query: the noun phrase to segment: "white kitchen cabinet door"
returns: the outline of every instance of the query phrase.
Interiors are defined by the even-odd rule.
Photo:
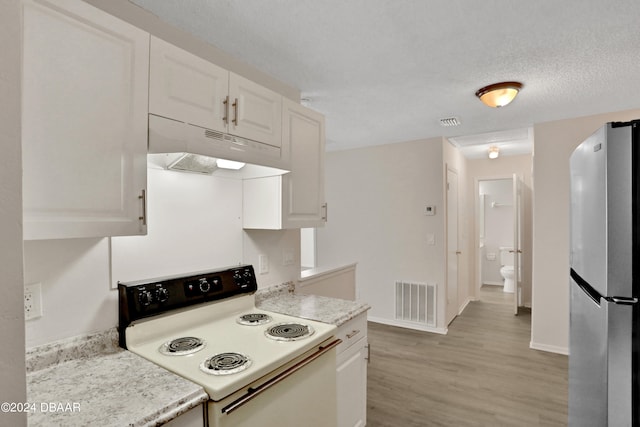
[[[283,188],[283,202],[282,211],[284,215],[283,228],[308,228],[324,226],[327,210],[324,195],[324,161],[325,139],[325,124],[323,115],[285,98],[283,104],[283,157],[288,156],[286,160],[290,165],[291,173],[282,176]]]
[[[230,106],[229,133],[241,137],[262,142],[271,146],[280,147],[282,143],[282,96],[258,84],[231,72],[229,76],[229,100]]]
[[[338,427],[362,427],[366,425],[367,358],[366,338],[363,338],[338,355],[337,360],[337,388],[338,410]]]
[[[24,239],[44,239],[146,234],[145,213],[149,40],[148,34],[80,0],[47,1],[41,0],[24,0],[23,78],[23,171]]]
[[[282,159],[289,165],[290,173],[272,177],[249,179],[243,181],[243,228],[248,229],[292,229],[324,226],[326,220],[327,206],[324,200],[324,153],[325,139],[324,116],[290,100],[283,99],[283,118]]]
[[[151,36],[149,112],[164,117],[223,132],[227,132],[227,115],[231,106],[224,103],[228,93],[229,75],[228,71],[199,57],[153,36]]]

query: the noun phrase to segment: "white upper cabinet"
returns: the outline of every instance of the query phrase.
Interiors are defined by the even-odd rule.
[[[229,133],[246,138],[262,142],[273,146],[280,147],[282,142],[282,96],[276,93],[234,73],[229,74],[229,101],[230,106],[229,119]]]
[[[282,96],[234,73],[230,72],[186,51],[155,37],[151,37],[151,55],[149,112],[161,116],[253,140],[277,147],[281,147],[281,132]]]
[[[229,72],[201,58],[153,36],[151,36],[149,112],[161,116],[203,127],[224,132],[227,128],[224,103],[228,93]]]
[[[283,151],[288,157],[291,173],[283,176],[283,191],[285,195],[285,204],[283,208],[285,215],[285,228],[315,227],[323,226],[326,219],[327,209],[324,192],[324,162],[325,140],[325,123],[323,115],[290,100],[285,99],[283,103],[283,143],[286,147]]]
[[[41,239],[146,234],[145,208],[149,51],[149,34],[79,0],[50,1],[38,0],[24,0],[23,81],[23,114],[22,118],[24,231],[24,239]]]
[[[324,116],[288,99],[283,99],[283,143],[282,148],[283,158],[290,166],[291,172],[280,176],[243,180],[243,227],[247,229],[279,229],[317,227],[323,226],[326,220],[327,208],[324,197],[324,159],[325,133]]]

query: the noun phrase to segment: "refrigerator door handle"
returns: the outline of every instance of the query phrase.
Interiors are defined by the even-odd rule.
[[[613,296],[611,297],[606,297],[605,299],[610,302],[617,304],[624,305],[633,305],[638,303],[638,298],[634,297],[627,297]]]
[[[570,272],[571,279],[572,278],[582,291],[588,296],[600,307],[600,300],[604,297],[585,280],[571,267]]]

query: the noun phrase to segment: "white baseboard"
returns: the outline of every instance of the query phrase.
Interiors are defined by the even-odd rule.
[[[392,319],[381,318],[369,316],[368,315],[367,320],[376,323],[406,328],[445,335],[447,334],[447,328],[438,328],[432,327],[417,323],[403,321]]]
[[[461,315],[466,308],[467,306],[471,301],[471,300],[469,297],[463,304],[460,308],[458,314]]]
[[[532,340],[530,343],[530,347],[531,349],[560,354],[568,356],[569,352],[567,347],[563,347],[544,344],[536,343],[535,344]]]
[[[481,284],[483,285],[498,286],[504,286],[504,283],[502,282],[489,281],[485,281]]]

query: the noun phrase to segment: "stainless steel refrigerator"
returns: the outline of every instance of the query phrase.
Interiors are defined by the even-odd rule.
[[[640,222],[640,121],[620,123],[608,123],[593,134],[574,151],[570,159],[571,192],[570,265],[569,410],[569,427],[619,427],[640,425],[639,403],[638,362],[640,323],[638,298],[640,294]]]

